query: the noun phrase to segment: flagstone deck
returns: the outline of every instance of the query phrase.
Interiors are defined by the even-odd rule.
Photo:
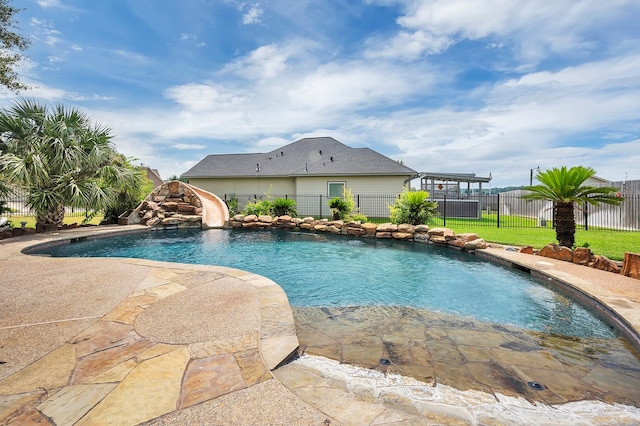
[[[228,268],[131,259],[55,258],[24,255],[19,250],[37,243],[114,232],[128,232],[143,228],[101,227],[26,236],[0,242],[0,424],[35,424],[68,425],[119,424],[270,424],[303,425],[370,424],[472,424],[491,419],[496,424],[507,424],[520,409],[539,419],[539,408],[521,400],[488,401],[486,397],[472,396],[477,405],[494,407],[478,416],[459,395],[444,401],[431,390],[432,401],[424,398],[425,385],[384,376],[373,378],[373,386],[383,387],[386,391],[365,391],[366,384],[353,385],[359,373],[341,371],[338,381],[316,357],[306,357],[279,369],[275,368],[299,346],[292,314],[285,293],[272,281],[251,273]],[[638,286],[624,278],[623,284],[606,285],[600,299],[629,315],[629,323],[638,331]],[[595,415],[587,410],[571,412],[569,418],[589,425],[604,421],[640,423],[640,411],[627,411],[612,406],[612,411]],[[542,409],[549,423],[567,420],[567,412]],[[600,288],[588,277],[574,279],[597,293]],[[565,278],[573,276],[560,264],[558,273]],[[410,395],[400,394],[413,386],[420,391]],[[541,266],[552,270],[553,261]],[[506,253],[509,262],[515,254]]]

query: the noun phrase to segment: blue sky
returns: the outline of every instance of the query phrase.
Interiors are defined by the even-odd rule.
[[[163,178],[183,173],[208,154],[264,152],[307,136],[331,136],[352,147],[368,147],[420,171],[493,175],[492,186],[528,184],[530,169],[580,165],[593,167],[599,176],[612,180],[640,179],[640,3],[636,0],[414,0],[260,0],[247,2],[232,0],[12,0],[12,6],[26,9],[18,15],[20,32],[33,41],[19,75],[32,88],[20,95],[77,107],[112,129],[117,150],[159,170]],[[9,105],[16,96],[3,92],[0,105]]]

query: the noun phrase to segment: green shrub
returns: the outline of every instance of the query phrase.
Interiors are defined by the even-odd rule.
[[[349,215],[347,219],[350,221],[360,221],[361,223],[365,223],[368,221],[368,217],[365,215],[361,213],[355,213],[351,215]]]
[[[270,215],[271,211],[272,203],[268,200],[254,200],[256,201],[247,203],[244,209],[244,215],[254,215],[258,216],[263,215]]]
[[[428,200],[429,196],[428,192],[424,191],[414,191],[404,190],[393,206],[389,206],[390,212],[390,221],[396,224],[405,223],[416,225],[428,223],[429,220],[438,215],[436,209],[438,204]]]
[[[282,198],[277,198],[272,201],[271,211],[274,216],[279,216],[288,215],[296,218],[298,214],[296,208],[296,203],[294,200]]]
[[[357,207],[352,194],[351,190],[345,187],[343,190],[343,197],[336,197],[330,200],[328,204],[331,209],[334,220],[348,220],[351,215],[355,214],[359,214]]]
[[[349,212],[347,203],[343,199],[339,197],[334,197],[336,198],[330,199],[328,204],[332,212],[333,218],[334,220],[345,219]]]
[[[232,197],[224,202],[227,204],[227,205],[229,212],[230,217],[232,217],[239,213],[238,208],[238,201],[237,197]]]

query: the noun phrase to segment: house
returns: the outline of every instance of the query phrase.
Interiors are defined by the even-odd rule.
[[[153,184],[154,188],[155,188],[163,184],[163,179],[161,178],[157,169],[153,169],[149,167],[144,166],[145,171],[147,179],[154,183]]]
[[[328,199],[342,195],[345,187],[357,195],[399,194],[412,178],[418,175],[416,171],[398,162],[368,148],[352,148],[330,137],[315,137],[302,139],[266,153],[209,155],[181,176],[188,179],[190,184],[215,194],[224,199],[236,196],[241,204],[251,197],[258,198],[268,193],[275,197],[288,197],[298,200],[299,212],[303,198],[314,197],[313,206],[325,204]],[[324,212],[311,211],[307,214],[324,214]]]

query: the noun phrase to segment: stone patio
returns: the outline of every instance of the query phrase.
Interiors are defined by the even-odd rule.
[[[449,386],[352,366],[316,356],[304,356],[277,368],[299,346],[293,316],[285,294],[275,282],[254,274],[227,268],[132,259],[56,258],[23,255],[20,250],[34,244],[120,232],[144,232],[143,226],[86,228],[20,237],[0,242],[0,392],[0,424],[88,425],[93,424],[274,424],[299,425],[372,424],[510,424],[515,419],[530,419],[538,424],[557,424],[568,419],[586,424],[640,424],[640,409],[601,402],[548,405],[532,403],[525,398],[472,390],[461,392]],[[592,279],[578,276],[574,281],[591,289],[602,301],[613,304],[638,331],[638,287],[627,277],[622,285],[601,286]],[[458,343],[467,347],[465,356],[483,358],[482,346],[463,335]],[[344,352],[355,361],[366,355],[363,342],[353,341]],[[556,270],[565,278],[575,276],[560,265]]]

